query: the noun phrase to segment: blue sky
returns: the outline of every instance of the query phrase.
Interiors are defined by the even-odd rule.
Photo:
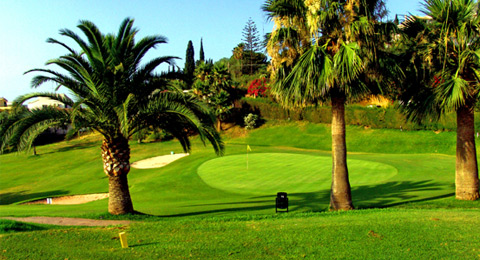
[[[260,9],[264,2],[263,0],[204,0],[198,1],[188,0],[74,0],[0,0],[0,11],[1,37],[0,42],[0,97],[4,97],[11,101],[21,94],[37,91],[53,91],[56,86],[48,83],[35,90],[30,87],[31,74],[23,75],[25,71],[34,68],[43,68],[46,61],[67,53],[60,46],[46,43],[48,37],[63,41],[65,39],[58,34],[59,29],[67,28],[81,34],[76,27],[80,20],[89,20],[95,23],[103,33],[114,33],[125,17],[135,18],[135,25],[140,31],[138,37],[150,35],[162,35],[168,38],[168,44],[161,45],[146,58],[168,55],[180,57],[176,64],[183,68],[186,49],[189,39],[194,45],[196,58],[198,58],[201,37],[202,38],[206,57],[215,61],[225,57],[230,57],[233,49],[242,39],[242,30],[250,17],[254,20],[261,35],[271,31],[273,25],[268,22]],[[418,14],[421,7],[418,0],[386,0],[391,18],[397,14]]]

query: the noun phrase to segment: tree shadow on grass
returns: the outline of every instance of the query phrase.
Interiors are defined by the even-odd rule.
[[[100,145],[98,141],[88,141],[90,142],[85,142],[74,144],[68,145],[60,148],[55,151],[58,152],[66,152],[74,150],[80,150],[95,147],[97,146],[100,147]]]
[[[24,202],[32,200],[45,198],[49,197],[53,197],[70,194],[69,193],[69,191],[63,190],[56,190],[52,191],[43,192],[35,193],[30,193],[27,191],[23,191],[7,193],[0,193],[0,205],[7,205],[19,202]]]
[[[450,192],[449,185],[435,182],[432,180],[423,180],[421,181],[412,181],[390,182],[372,185],[365,185],[352,188],[353,203],[356,208],[382,208],[395,206],[413,202],[417,202],[426,201],[449,197],[454,194]],[[275,213],[275,200],[276,194],[259,196],[247,198],[242,201],[215,203],[206,203],[184,206],[192,209],[190,212],[178,214],[160,216],[163,217],[173,217],[202,215],[214,213],[221,213],[255,211],[271,209]],[[320,212],[328,210],[330,199],[330,190],[321,190],[323,191],[304,193],[288,193],[289,203],[289,211],[310,212]],[[197,211],[198,207],[215,208]]]
[[[352,194],[354,201],[354,205],[360,208],[380,208],[391,207],[408,203],[426,201],[449,197],[455,194],[451,192],[451,185],[447,184],[434,182],[433,180],[424,180],[420,181],[389,182],[378,185],[366,185],[357,187],[352,189]]]

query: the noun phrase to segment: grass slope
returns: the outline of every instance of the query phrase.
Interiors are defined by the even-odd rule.
[[[362,162],[372,165],[384,165],[395,168],[397,174],[388,178],[378,178],[368,175],[369,171],[357,170],[351,165],[352,182],[358,179],[359,183],[352,183],[352,191],[355,206],[359,208],[384,207],[402,205],[411,202],[450,201],[454,191],[454,155],[446,153],[456,144],[444,145],[452,133],[414,132],[362,129],[353,127],[348,129],[349,160]],[[0,156],[1,171],[0,176],[0,216],[25,216],[36,215],[59,216],[98,216],[105,213],[107,206],[107,199],[80,205],[19,205],[20,202],[53,196],[108,192],[108,182],[102,170],[98,137],[92,137],[37,148],[38,156],[10,154]],[[278,187],[268,188],[271,193],[241,192],[218,188],[202,179],[197,172],[202,163],[219,161],[210,147],[203,147],[196,139],[192,154],[163,168],[142,170],[133,168],[129,175],[129,182],[135,210],[158,216],[179,216],[233,214],[271,214],[274,210],[274,198]],[[327,175],[331,164],[328,158],[330,152],[314,148],[330,142],[329,127],[325,125],[283,123],[275,122],[249,133],[248,137],[227,139],[227,159],[234,155],[240,158],[245,155],[247,142],[252,148],[251,158],[261,158],[263,162],[268,153],[289,153],[289,157],[310,158],[316,157],[325,161],[321,166]],[[323,211],[328,207],[329,199],[328,175],[326,181],[319,189],[294,190],[289,194],[292,211]],[[149,157],[167,154],[171,151],[180,152],[180,146],[177,142],[132,144],[132,162]],[[377,136],[388,135],[399,143],[393,146],[382,138],[372,138]],[[297,176],[304,173],[300,171],[287,171],[283,174],[291,173]],[[357,135],[359,140],[352,144],[350,135]],[[415,145],[426,140],[434,140],[428,145]],[[408,154],[397,153],[403,151],[407,147],[411,147]],[[382,153],[366,153],[374,148]],[[478,207],[478,203],[474,202],[471,207]],[[435,154],[436,150],[447,154]],[[452,202],[440,202],[448,206]],[[239,159],[238,164],[242,163],[244,159]],[[426,154],[417,154],[423,150]],[[300,159],[295,163],[300,164]]]

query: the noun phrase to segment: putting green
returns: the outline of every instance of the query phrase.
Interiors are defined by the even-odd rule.
[[[210,186],[219,189],[231,192],[245,194],[270,194],[282,191],[291,193],[308,192],[313,192],[329,188],[331,184],[331,170],[332,164],[331,157],[284,153],[253,153],[248,155],[248,170],[247,167],[247,155],[236,155],[221,157],[203,163],[198,169],[198,175]],[[377,162],[348,159],[348,164],[351,186],[368,185],[384,181],[392,177],[397,174],[397,169],[389,165]]]

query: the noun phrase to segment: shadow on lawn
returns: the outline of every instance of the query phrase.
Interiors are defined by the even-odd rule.
[[[378,185],[366,185],[355,188],[352,189],[352,194],[355,206],[359,208],[380,208],[391,207],[408,203],[432,200],[449,197],[455,194],[450,192],[449,191],[451,186],[447,184],[437,183],[432,180],[424,180],[420,181],[389,182]],[[431,191],[437,191],[434,196],[430,195]],[[427,191],[427,195],[423,193]]]
[[[57,151],[60,152],[65,152],[73,150],[79,150],[89,148],[96,146],[100,147],[100,145],[98,141],[88,141],[90,142],[85,142],[74,144],[59,148]]]
[[[352,188],[353,203],[356,208],[382,208],[400,205],[408,203],[432,200],[449,197],[455,195],[446,188],[447,184],[437,183],[432,180],[424,180],[420,181],[412,181],[390,182],[374,185],[365,185]],[[275,198],[276,194],[265,196],[259,196],[248,198],[244,201],[240,201],[219,203],[210,203],[198,204],[186,206],[192,209],[190,212],[172,215],[162,216],[163,217],[172,217],[201,215],[215,213],[220,213],[250,211],[265,210],[270,209],[275,213]],[[288,193],[289,201],[289,211],[314,212],[320,212],[328,210],[330,198],[330,190],[322,190],[322,191],[307,193]],[[212,209],[197,211],[197,207],[207,207]],[[433,191],[437,191],[434,196],[428,195]]]
[[[50,197],[65,195],[69,193],[69,191],[63,190],[56,190],[52,191],[36,193],[28,193],[28,191],[23,191],[7,193],[0,193],[0,205],[7,205],[12,204],[18,202],[24,202],[36,199],[40,199]]]
[[[37,148],[38,152],[39,155],[43,155],[61,152],[66,152],[76,150],[81,150],[90,148],[95,147],[99,147],[100,149],[100,143],[97,141],[89,141],[80,143],[72,144],[66,144],[66,146],[61,147],[52,151],[46,152],[42,152],[41,148]]]

